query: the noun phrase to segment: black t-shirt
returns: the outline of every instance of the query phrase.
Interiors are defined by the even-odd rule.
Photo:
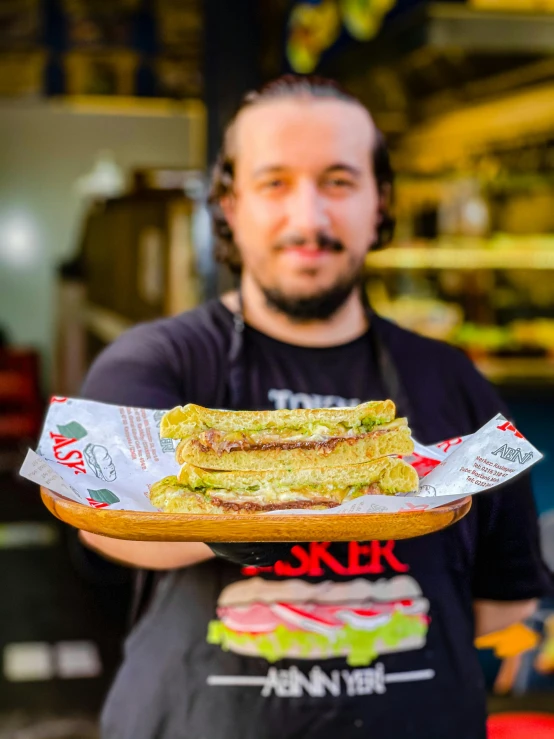
[[[269,569],[242,569],[219,559],[170,573],[162,580],[150,607],[127,640],[124,662],[110,693],[101,721],[105,739],[328,739],[378,736],[384,739],[485,739],[485,689],[473,642],[472,599],[518,600],[541,596],[549,584],[539,553],[536,514],[528,479],[522,478],[500,491],[476,496],[470,513],[455,526],[432,535],[403,542],[298,543],[284,559]],[[107,402],[164,409],[188,402],[228,408],[229,351],[233,326],[232,315],[218,300],[180,316],[135,327],[107,349],[93,365],[82,392],[86,397]],[[244,337],[245,407],[264,409],[347,405],[384,397],[368,336],[331,348],[304,348],[277,341],[247,326]],[[417,439],[426,444],[473,432],[504,408],[496,393],[460,352],[441,343],[425,339],[376,317],[375,321],[398,370],[410,400],[410,424]]]

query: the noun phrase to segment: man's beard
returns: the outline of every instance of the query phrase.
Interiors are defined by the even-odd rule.
[[[304,322],[329,319],[342,307],[354,290],[361,286],[364,269],[364,263],[358,264],[351,263],[349,273],[340,277],[334,285],[312,296],[300,296],[288,295],[278,287],[266,287],[258,280],[258,284],[264,295],[268,306],[272,309],[285,315],[292,320],[299,323]],[[315,242],[320,250],[338,253],[345,251],[345,246],[341,241],[321,232],[315,234]],[[306,238],[298,234],[289,234],[273,246],[278,250],[293,246],[303,246],[306,242]]]
[[[288,295],[278,288],[270,288],[259,285],[265,297],[268,306],[274,310],[283,314],[295,322],[303,322],[328,319],[340,309],[355,289],[361,285],[362,276],[360,272],[343,279],[332,286],[316,295],[303,297]]]

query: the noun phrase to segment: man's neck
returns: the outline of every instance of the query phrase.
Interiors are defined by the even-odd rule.
[[[241,285],[245,320],[248,325],[273,338],[291,344],[308,347],[319,347],[339,345],[353,340],[361,336],[368,329],[368,321],[359,292],[355,290],[336,313],[328,319],[305,322],[298,322],[268,306],[264,295],[255,282],[244,278]],[[239,308],[238,292],[229,292],[222,296],[221,300],[226,307],[233,312],[237,312]]]

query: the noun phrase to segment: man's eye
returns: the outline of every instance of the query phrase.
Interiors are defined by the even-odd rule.
[[[353,183],[349,180],[342,178],[332,178],[327,181],[327,185],[331,187],[342,188],[349,188],[353,186]]]
[[[281,179],[273,179],[262,183],[262,188],[270,190],[274,190],[284,186],[285,182]]]

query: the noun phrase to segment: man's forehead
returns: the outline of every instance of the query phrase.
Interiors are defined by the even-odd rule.
[[[258,166],[271,160],[271,164],[289,166],[305,159],[348,159],[352,165],[361,157],[365,163],[369,161],[368,152],[373,149],[376,134],[375,127],[369,114],[359,103],[344,100],[308,97],[304,98],[286,98],[261,102],[241,112],[236,121],[233,133],[232,154],[236,160],[241,160],[247,165]]]

